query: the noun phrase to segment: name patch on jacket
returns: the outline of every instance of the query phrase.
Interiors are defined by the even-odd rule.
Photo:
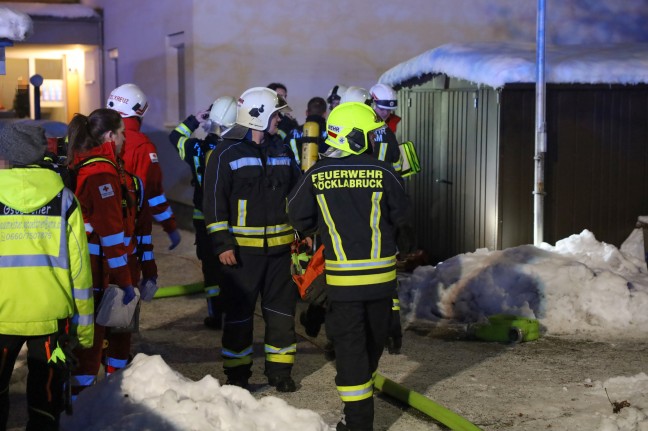
[[[158,163],[158,157],[156,153],[149,153],[149,156],[152,163]]]
[[[111,184],[108,183],[103,185],[99,186],[99,191],[102,198],[103,199],[113,196],[114,196],[114,192]]]
[[[357,169],[359,170],[338,170],[321,172],[311,175],[311,179],[314,187],[319,190],[338,188],[382,188],[383,171],[377,170]]]

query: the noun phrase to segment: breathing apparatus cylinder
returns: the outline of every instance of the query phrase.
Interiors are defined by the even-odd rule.
[[[303,139],[301,159],[301,168],[304,172],[314,165],[318,159],[318,142],[320,134],[319,125],[316,121],[307,121],[303,127]]]

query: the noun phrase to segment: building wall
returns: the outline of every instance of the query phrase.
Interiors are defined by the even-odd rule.
[[[515,40],[532,42],[535,38],[536,2],[513,0],[456,0],[450,3],[425,0],[403,0],[396,2],[379,2],[364,0],[342,1],[249,0],[245,2],[229,0],[82,0],[84,4],[104,8],[105,49],[119,48],[118,71],[111,70],[112,62],[106,61],[106,93],[114,87],[117,73],[119,83],[134,82],[142,87],[151,100],[151,108],[145,119],[145,127],[157,144],[165,173],[165,186],[169,197],[187,203],[191,202],[191,188],[188,182],[188,168],[181,164],[166,139],[171,127],[185,115],[206,107],[217,97],[223,95],[238,96],[247,88],[279,81],[288,85],[288,99],[299,121],[304,121],[306,102],[313,96],[326,96],[332,86],[339,83],[369,87],[388,69],[423,52],[448,42]],[[548,9],[548,43],[575,43],[585,40],[595,41],[648,40],[643,23],[648,19],[648,9],[642,0],[627,0],[620,6],[616,0],[600,0],[594,8],[589,0],[575,0],[571,2],[554,2]],[[180,38],[185,47],[184,113],[177,113],[178,95],[171,90],[176,79],[173,68],[173,50],[168,44]],[[619,25],[614,17],[633,16],[632,24]],[[593,25],[602,21],[606,28],[597,32],[590,31]]]

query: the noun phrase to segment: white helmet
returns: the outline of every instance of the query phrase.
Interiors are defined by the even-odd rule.
[[[228,128],[233,126],[236,120],[237,112],[237,102],[233,97],[227,96],[223,96],[216,99],[212,105],[209,114],[209,120],[221,127]]]
[[[346,91],[347,90],[347,86],[340,84],[338,84],[333,87],[330,91],[327,97],[327,103],[330,105],[333,101],[338,100],[340,100]]]
[[[361,87],[354,86],[350,86],[344,93],[341,98],[340,104],[348,102],[357,102],[361,103],[370,104],[372,99],[370,93],[365,89]]]
[[[256,130],[263,131],[268,128],[272,114],[277,111],[284,112],[291,112],[292,110],[287,104],[286,100],[277,94],[274,90],[264,87],[254,87],[245,91],[238,100],[238,106],[236,120],[236,124]]]
[[[395,110],[397,107],[397,96],[395,91],[389,86],[385,84],[378,83],[370,89],[371,96],[376,107],[389,110]]]
[[[145,95],[137,85],[129,83],[118,87],[111,92],[108,98],[106,107],[118,111],[123,118],[136,116],[139,117],[143,117],[148,108],[147,99]]]

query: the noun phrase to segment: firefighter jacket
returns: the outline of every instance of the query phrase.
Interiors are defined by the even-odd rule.
[[[294,230],[288,223],[286,208],[286,197],[300,176],[292,151],[284,144],[279,136],[266,135],[262,145],[249,140],[252,131],[248,131],[246,137],[240,140],[226,139],[208,157],[205,179],[204,213],[206,226],[216,255],[238,247],[240,251],[256,254],[273,254],[288,251],[294,239]]]
[[[290,146],[291,151],[293,152],[298,166],[301,166],[302,148],[304,142],[314,142],[313,137],[304,137],[304,125],[301,125],[291,131],[284,140],[285,143]],[[327,136],[326,125],[326,121],[322,116],[316,115],[310,115],[306,118],[306,122],[313,122],[318,123],[320,134],[316,141],[318,145],[318,153],[323,154],[329,147],[325,142]]]
[[[84,153],[76,154],[72,166],[77,171],[76,194],[80,202],[88,238],[89,250],[95,261],[105,259],[111,279],[121,288],[133,285],[128,265],[128,256],[134,252],[135,210],[123,208],[128,199],[123,188],[114,151],[114,143],[107,142]],[[101,274],[101,267],[93,266],[93,283],[95,288],[105,287],[105,274]],[[110,163],[98,160],[80,167],[81,162],[91,159],[108,159]]]
[[[202,210],[203,206],[203,184],[205,168],[205,162],[206,154],[214,149],[218,143],[222,141],[220,137],[213,133],[208,134],[204,140],[196,138],[190,138],[194,131],[198,128],[200,124],[194,115],[190,115],[172,131],[168,138],[175,147],[181,159],[183,160],[190,166],[192,175],[192,186],[194,187],[193,200],[194,209],[193,218],[202,220],[204,217]]]
[[[375,140],[372,152],[374,156],[380,160],[385,161],[391,164],[395,171],[400,173],[402,169],[402,160],[398,142],[393,131],[389,127],[385,126],[375,131]]]
[[[94,305],[88,249],[81,209],[72,191],[64,187],[61,178],[52,170],[39,167],[0,169],[0,334],[35,336],[56,333],[60,319],[72,318],[72,333],[77,335],[82,347],[92,346],[94,327],[93,321]]]
[[[149,209],[145,207],[141,217],[141,222],[150,221],[150,217],[157,222],[161,224],[165,232],[169,233],[177,229],[174,214],[165,196],[162,184],[162,171],[158,159],[156,146],[140,130],[141,123],[137,117],[123,118],[125,129],[125,141],[120,156],[123,159],[125,170],[144,180],[145,196]]]
[[[307,171],[289,195],[288,208],[290,222],[300,232],[309,233],[315,230],[321,235],[324,246],[327,294],[330,299],[336,301],[364,301],[391,297],[396,286],[396,230],[403,225],[408,225],[409,201],[400,177],[389,164],[378,160],[367,154],[338,158],[323,158]]]

